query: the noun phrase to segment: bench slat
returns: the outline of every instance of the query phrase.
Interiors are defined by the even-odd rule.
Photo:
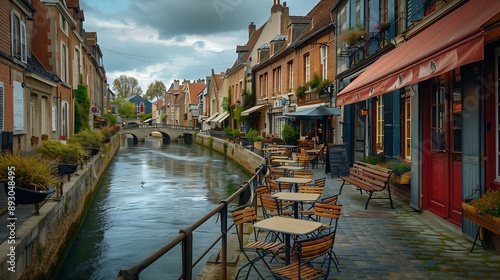
[[[393,171],[389,169],[375,165],[373,165],[357,161],[353,165],[350,170],[350,174],[346,176],[339,177],[344,181],[340,189],[339,194],[341,194],[342,189],[345,184],[346,183],[350,184],[358,188],[358,189],[367,191],[369,195],[365,205],[366,210],[374,192],[379,192],[387,189],[388,193],[388,198],[384,197],[376,197],[374,198],[386,199],[390,199],[391,208],[394,208],[393,204],[390,190],[389,179]]]

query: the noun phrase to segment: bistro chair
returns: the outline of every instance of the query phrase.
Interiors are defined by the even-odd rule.
[[[249,223],[254,224],[257,218],[257,214],[255,208],[250,205],[243,205],[231,211],[233,220],[236,228],[236,233],[238,236],[239,248],[246,258],[248,262],[242,266],[241,266],[236,275],[235,279],[239,279],[239,274],[245,267],[249,267],[249,268],[245,278],[247,280],[253,267],[261,279],[265,279],[254,264],[261,260],[269,270],[271,269],[264,258],[267,254],[271,254],[275,257],[279,249],[283,248],[284,244],[280,242],[268,242],[258,241],[258,231],[253,230],[254,236],[254,241],[248,242],[245,246],[243,243],[243,227],[245,223]],[[258,256],[252,258],[249,253],[256,253]]]
[[[321,222],[325,224],[319,231],[320,234],[326,230],[330,233],[336,233],[339,219],[342,212],[342,206],[338,205],[334,205],[322,203],[316,203],[314,206],[314,214],[317,222]],[[338,265],[339,261],[335,253],[332,248],[332,257],[334,257],[334,263],[336,267],[337,271],[339,271]],[[325,223],[325,220],[328,220],[328,223]]]
[[[295,241],[295,255],[296,261],[286,266],[271,270],[273,276],[277,279],[319,279],[317,278],[328,279],[332,257],[331,257],[335,233],[332,232],[325,235]]]
[[[319,152],[310,160],[311,166],[312,164],[312,169],[313,169],[319,165],[319,161],[322,160],[325,147],[321,147],[319,150]]]

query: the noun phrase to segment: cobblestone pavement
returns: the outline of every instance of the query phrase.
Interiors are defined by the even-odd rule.
[[[389,200],[371,200],[367,210],[363,209],[367,198],[365,194],[361,195],[353,186],[345,185],[339,202],[343,207],[343,214],[339,222],[338,233],[335,240],[334,250],[339,260],[339,273],[332,264],[329,279],[500,279],[500,255],[491,249],[485,249],[477,245],[471,253],[472,242],[461,233],[461,229],[425,211],[422,213],[414,210],[405,202],[394,199],[394,209],[390,208]],[[342,180],[327,177],[327,182],[324,196],[332,195],[338,193]],[[269,279],[273,278],[262,263],[259,270]],[[315,178],[325,177],[322,170],[315,169]],[[252,273],[248,279],[258,279],[257,274]],[[283,264],[274,262],[273,267],[280,266]],[[240,261],[245,258],[240,253]]]

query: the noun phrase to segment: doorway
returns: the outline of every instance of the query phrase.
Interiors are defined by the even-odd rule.
[[[456,69],[447,73],[431,79],[428,84],[429,94],[425,94],[423,115],[424,121],[423,133],[424,147],[423,156],[424,160],[423,173],[423,198],[424,208],[445,219],[461,227],[462,173],[462,89],[460,69]]]

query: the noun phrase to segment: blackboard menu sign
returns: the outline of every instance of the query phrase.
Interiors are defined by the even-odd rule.
[[[327,160],[326,173],[331,172],[332,177],[347,176],[349,175],[349,161],[348,163],[346,144],[337,144],[333,145],[328,145],[327,154]]]

